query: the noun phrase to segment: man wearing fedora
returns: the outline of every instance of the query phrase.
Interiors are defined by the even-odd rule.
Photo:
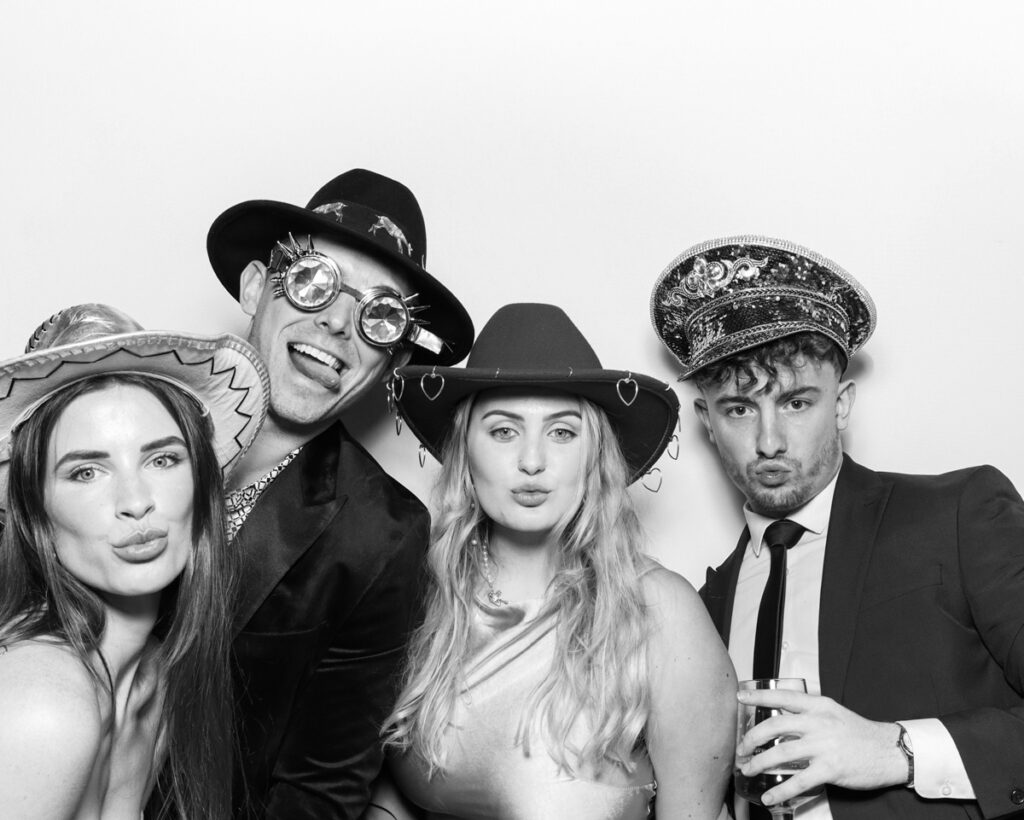
[[[834,262],[788,242],[758,237],[736,237],[703,243],[682,254],[665,269],[651,296],[655,329],[700,391],[694,407],[728,474],[747,499],[743,511],[747,525],[734,551],[717,570],[709,570],[702,597],[731,654],[739,679],[804,678],[808,693],[770,689],[739,693],[740,701],[773,716],[750,729],[736,748],[743,777],[766,784],[766,805],[826,789],[800,806],[799,819],[993,817],[1024,812],[1024,504],[1009,481],[993,467],[974,467],[936,476],[874,472],[843,455],[840,437],[851,417],[856,385],[843,377],[849,357],[865,343],[875,327],[875,306],[866,291]],[[768,816],[763,807],[736,800],[737,817]]]
[[[426,233],[417,200],[404,185],[368,170],[351,170],[326,183],[305,207],[261,200],[238,204],[217,217],[208,234],[208,254],[217,276],[251,319],[248,338],[267,362],[271,385],[270,410],[263,430],[232,477],[228,505],[228,529],[243,557],[234,645],[238,691],[241,755],[236,792],[236,816],[250,818],[355,818],[362,813],[382,758],[378,732],[394,698],[395,674],[416,615],[421,562],[427,545],[429,517],[418,499],[392,479],[347,433],[339,416],[404,363],[454,364],[466,355],[473,341],[473,324],[460,302],[425,269]]]

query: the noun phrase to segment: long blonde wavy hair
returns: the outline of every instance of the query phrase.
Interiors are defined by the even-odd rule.
[[[645,614],[639,579],[644,565],[641,527],[627,488],[627,469],[617,438],[603,410],[580,397],[584,453],[582,497],[579,504],[557,528],[560,561],[538,619],[553,614],[556,620],[556,648],[551,668],[525,703],[516,739],[529,753],[531,739],[538,736],[561,768],[570,773],[585,765],[616,764],[632,770],[631,754],[641,740],[649,712]],[[382,731],[387,745],[422,756],[431,776],[446,766],[443,738],[464,683],[464,661],[469,644],[474,605],[482,577],[479,550],[469,548],[473,536],[486,533],[488,520],[478,505],[470,471],[467,440],[474,395],[458,406],[443,451],[442,468],[435,491],[437,508],[427,560],[429,574],[425,619],[410,641],[401,694]],[[587,715],[592,730],[581,748],[569,743],[570,732],[581,710]]]

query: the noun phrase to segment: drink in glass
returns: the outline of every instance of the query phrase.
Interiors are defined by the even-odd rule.
[[[740,766],[751,758],[752,754],[741,757],[737,754],[734,771],[734,784],[737,795],[751,803],[762,806],[761,797],[765,792],[789,779],[793,774],[807,766],[807,760],[791,761],[765,772],[749,777],[741,773]],[[737,729],[737,746],[745,734],[756,724],[781,714],[783,710],[741,703],[738,710]],[[803,678],[767,678],[739,682],[740,690],[774,689],[806,692],[806,684]],[[796,808],[822,792],[821,786],[766,808],[772,813],[773,818],[792,820]],[[754,750],[755,755],[792,738],[781,736]]]

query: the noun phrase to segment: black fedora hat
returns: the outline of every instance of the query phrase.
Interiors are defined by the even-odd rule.
[[[277,241],[304,234],[329,236],[394,265],[408,280],[414,292],[419,294],[418,304],[428,306],[417,318],[446,343],[439,355],[417,346],[413,350],[411,362],[453,364],[465,358],[473,342],[473,323],[464,307],[446,287],[426,271],[426,233],[422,213],[414,194],[401,183],[371,171],[355,169],[339,175],[320,188],[305,207],[269,200],[249,200],[227,209],[213,222],[207,237],[208,256],[219,280],[236,300],[239,296],[240,272],[253,260],[267,261]]]
[[[647,472],[664,450],[674,432],[680,401],[669,385],[648,376],[632,372],[603,369],[591,345],[561,308],[545,304],[524,303],[507,305],[499,309],[480,332],[465,368],[418,366],[399,367],[392,381],[391,393],[410,429],[438,460],[455,409],[461,400],[479,391],[501,387],[532,387],[557,390],[584,397],[603,408],[616,432],[633,481]]]

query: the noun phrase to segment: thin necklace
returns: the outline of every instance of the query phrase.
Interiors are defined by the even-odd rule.
[[[484,579],[488,587],[487,596],[488,601],[494,606],[506,606],[510,603],[502,597],[501,590],[495,588],[494,579],[491,568],[488,546],[486,539],[480,540],[474,535],[470,542],[472,547],[479,547],[481,555],[481,568]]]

